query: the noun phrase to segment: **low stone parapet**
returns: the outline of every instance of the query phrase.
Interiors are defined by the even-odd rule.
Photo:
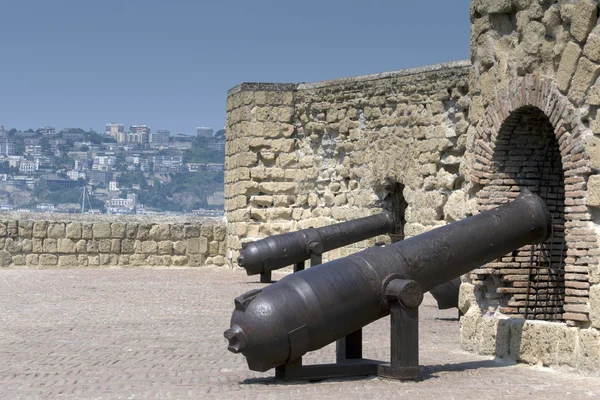
[[[198,267],[205,265],[227,265],[225,241],[227,227],[221,218],[145,216],[87,215],[15,213],[0,214],[0,267],[23,268],[125,267],[162,266]]]

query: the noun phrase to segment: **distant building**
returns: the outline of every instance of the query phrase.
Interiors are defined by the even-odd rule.
[[[15,155],[15,144],[13,140],[8,138],[9,137],[0,137],[0,154],[6,156],[11,156]]]
[[[165,172],[169,173],[174,172],[181,172],[183,164],[182,160],[183,160],[182,156],[154,156],[152,158],[154,166],[153,169],[156,172]]]
[[[112,191],[119,191],[117,184],[117,181],[113,180],[112,179],[109,183],[109,190]]]
[[[170,131],[166,130],[157,130],[157,131],[150,134],[149,139],[150,137],[149,142],[153,144],[167,144],[169,143],[170,135]]]
[[[213,128],[207,127],[197,127],[196,129],[196,133],[198,138],[212,138],[214,133],[214,132]]]
[[[187,163],[186,165],[188,172],[195,172],[206,171],[206,164],[196,163]]]
[[[56,131],[54,127],[49,126],[45,126],[38,129],[37,132],[45,136],[50,135],[55,135],[56,133]]]
[[[67,175],[70,179],[75,181],[81,179],[79,178],[86,179],[86,173],[82,171],[75,170],[71,170],[67,172]]]
[[[85,135],[83,133],[67,131],[68,132],[62,132],[61,135],[64,139],[75,141],[82,141],[85,139]]]
[[[222,163],[212,163],[206,165],[206,170],[209,171],[224,171],[224,164]]]
[[[206,147],[209,149],[220,152],[224,152],[225,150],[225,141],[223,140],[215,140],[206,144]]]
[[[113,179],[113,175],[112,172],[108,171],[104,171],[94,170],[91,174],[91,183],[96,184],[102,184],[106,185]]]
[[[36,166],[34,162],[32,161],[22,161],[19,166],[19,172],[23,174],[27,174],[28,175],[34,173],[36,170]]]
[[[134,212],[136,208],[137,199],[135,194],[128,194],[126,199],[120,198],[113,198],[108,201],[108,207],[107,212],[112,213],[127,213]]]
[[[113,155],[98,155],[93,158],[93,165],[92,170],[106,171],[108,170],[116,164],[116,157]]]
[[[106,126],[105,132],[105,136],[113,138],[117,138],[118,133],[125,132],[125,128],[123,124],[113,123],[107,123]]]
[[[38,157],[42,155],[42,147],[40,144],[40,140],[37,138],[25,138],[24,141],[25,148],[23,153],[27,156],[36,157]]]
[[[174,142],[168,147],[170,148],[182,151],[185,150],[192,149],[193,145],[192,141],[176,141],[178,142]]]
[[[4,125],[0,125],[0,136],[3,136],[5,134]]]

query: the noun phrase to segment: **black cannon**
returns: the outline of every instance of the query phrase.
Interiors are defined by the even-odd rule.
[[[224,334],[229,341],[228,350],[245,355],[250,370],[265,371],[276,367],[276,376],[287,379],[316,379],[328,377],[357,376],[374,374],[402,379],[418,379],[418,308],[425,292],[525,245],[543,242],[550,234],[550,220],[546,206],[542,199],[530,193],[524,193],[511,203],[388,246],[376,247],[287,276],[276,283],[259,290],[253,290],[235,299],[235,305],[230,328]],[[302,366],[301,358],[307,352],[319,349],[359,330],[364,326],[387,315],[391,315],[391,363],[386,364],[362,359],[361,350],[351,350],[358,344],[346,343],[348,347],[338,352],[338,364]]]
[[[271,278],[271,271],[294,265],[295,271],[304,270],[304,261],[310,259],[313,266],[321,263],[321,256],[325,252],[380,235],[394,232],[394,220],[388,213],[382,213],[377,215],[362,218],[319,228],[310,228],[294,232],[271,236],[246,245],[238,258],[238,264],[244,268],[248,275],[254,275],[261,274],[261,282],[268,283]]]

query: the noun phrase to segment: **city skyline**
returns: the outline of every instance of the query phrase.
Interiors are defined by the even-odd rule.
[[[206,125],[218,130],[224,126],[227,90],[243,82],[310,82],[410,68],[469,57],[469,0],[434,0],[427,2],[400,2],[389,0],[378,0],[370,7],[351,1],[320,2],[308,0],[299,7],[295,4],[268,0],[252,2],[165,2],[157,0],[106,1],[98,2],[25,0],[18,2],[4,2],[0,10],[5,18],[0,26],[0,45],[3,55],[3,78],[0,82],[0,120],[5,126],[26,129],[49,125],[57,128],[80,127],[101,132],[107,121],[119,121],[192,134],[197,126]],[[416,37],[420,40],[403,40]]]

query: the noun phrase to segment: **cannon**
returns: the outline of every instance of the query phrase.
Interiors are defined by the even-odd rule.
[[[260,289],[251,291],[235,299],[230,328],[224,333],[230,351],[245,355],[249,370],[264,371],[276,368],[276,376],[285,379],[317,379],[335,377],[377,375],[400,379],[418,379],[418,308],[423,298],[423,293],[525,245],[543,242],[550,235],[551,227],[547,207],[541,198],[526,191],[510,203],[388,246],[375,247],[285,277],[278,282]],[[347,339],[346,349],[338,350],[337,364],[302,366],[302,356],[358,331],[368,324],[387,315],[391,316],[391,363],[362,359],[360,345]],[[354,352],[352,346],[359,346]]]
[[[310,228],[294,232],[272,236],[247,244],[241,252],[237,260],[239,265],[245,269],[248,275],[261,275],[260,282],[265,283],[271,282],[271,272],[293,264],[295,272],[303,270],[305,261],[311,259],[311,266],[322,264],[322,253],[380,235],[393,233],[395,229],[395,223],[388,211],[380,214],[318,228]],[[458,307],[458,291],[460,284],[460,280],[456,279],[438,286],[430,291],[438,303],[438,308],[443,309]]]
[[[304,261],[310,259],[313,266],[321,263],[321,256],[325,252],[380,235],[394,232],[395,224],[389,213],[384,213],[319,228],[310,228],[294,232],[272,236],[250,243],[241,251],[237,261],[246,271],[248,275],[254,275],[261,274],[261,282],[268,283],[271,278],[271,272],[294,264],[295,272],[304,269]]]

